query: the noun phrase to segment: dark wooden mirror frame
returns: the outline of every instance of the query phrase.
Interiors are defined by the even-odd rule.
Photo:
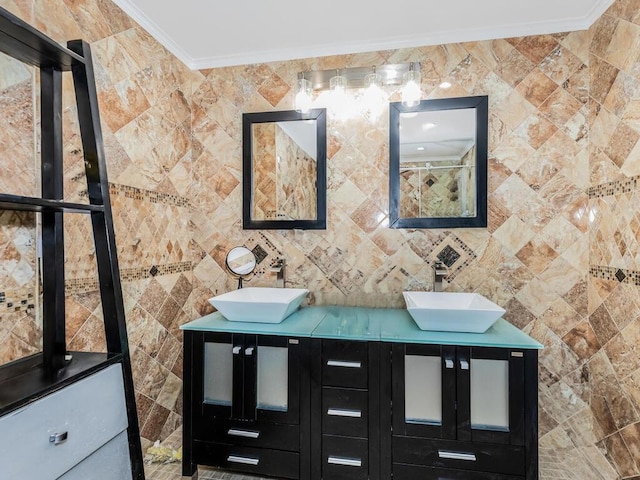
[[[481,228],[487,226],[487,168],[488,134],[488,96],[483,96],[423,100],[415,107],[406,107],[400,102],[390,103],[390,122],[389,151],[390,155],[389,174],[389,193],[390,197],[389,216],[389,228]],[[466,109],[475,108],[476,115],[476,217],[434,217],[400,218],[400,114],[405,113],[445,110]]]
[[[326,229],[326,186],[327,182],[326,167],[326,109],[313,109],[306,113],[302,113],[294,110],[243,114],[243,229]],[[252,126],[255,124],[288,121],[303,121],[306,120],[316,120],[317,145],[316,210],[316,219],[310,220],[254,220],[251,215],[251,206],[253,194],[253,177]]]

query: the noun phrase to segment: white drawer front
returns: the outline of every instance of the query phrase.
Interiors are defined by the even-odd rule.
[[[121,364],[115,364],[89,377],[0,418],[0,462],[3,478],[54,479],[59,477],[128,427]],[[57,434],[61,436],[66,432],[66,440],[56,444],[50,441],[50,437]]]
[[[85,459],[71,470],[61,476],[58,480],[131,480],[132,476],[127,432],[123,431],[117,436]]]

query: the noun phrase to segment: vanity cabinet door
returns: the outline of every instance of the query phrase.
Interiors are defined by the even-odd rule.
[[[194,342],[194,375],[195,401],[201,403],[202,412],[209,417],[225,419],[236,418],[242,418],[243,412],[243,365],[242,352],[244,336],[239,334],[216,333],[208,332],[201,334],[203,342]]]
[[[395,344],[393,348],[392,374],[393,426],[394,435],[447,439],[498,444],[525,445],[525,351],[502,348],[463,347],[431,345]]]
[[[467,441],[519,445],[524,445],[524,435],[525,409],[524,405],[525,391],[525,352],[521,350],[477,347],[457,347],[457,386],[458,424],[457,439]]]
[[[203,413],[211,418],[295,424],[299,423],[300,381],[300,340],[286,337],[219,333],[203,333],[202,353],[202,389],[201,393]]]
[[[301,339],[277,336],[258,336],[255,340],[256,345],[255,372],[255,393],[248,403],[255,408],[255,418],[260,421],[265,421],[288,424],[299,424],[301,359]]]
[[[401,435],[432,438],[456,439],[456,356],[455,347],[435,345],[401,344],[393,344],[392,378],[393,429],[394,435]]]

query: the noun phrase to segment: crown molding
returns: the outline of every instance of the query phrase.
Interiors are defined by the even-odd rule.
[[[169,36],[168,36],[164,30],[153,21],[136,5],[130,0],[112,0],[119,7],[137,23],[183,63],[192,70],[197,70],[192,66],[193,60],[187,52]]]
[[[189,68],[193,70],[216,68],[308,58],[425,46],[505,38],[586,30],[610,7],[614,0],[599,0],[585,16],[566,19],[541,22],[526,22],[497,27],[469,28],[424,34],[385,38],[371,42],[329,43],[312,46],[304,46],[235,54],[198,57],[191,56],[130,0],[113,0],[118,6]]]

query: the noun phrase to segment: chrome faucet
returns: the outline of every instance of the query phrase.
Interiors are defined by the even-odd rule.
[[[286,264],[285,259],[277,258],[272,261],[270,269],[271,272],[276,273],[276,287],[281,288],[285,288],[285,266]]]
[[[434,268],[434,292],[442,292],[442,287],[443,281],[448,272],[446,265],[440,261],[435,261],[433,266]]]

